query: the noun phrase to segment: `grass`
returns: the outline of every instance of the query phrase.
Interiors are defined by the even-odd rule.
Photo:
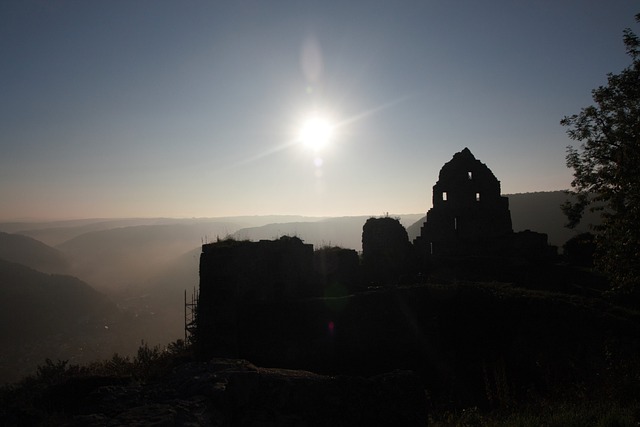
[[[430,415],[429,420],[429,426],[436,427],[451,427],[455,426],[468,427],[583,427],[587,426],[600,427],[637,427],[640,423],[640,401],[627,405],[622,405],[618,402],[606,401],[585,401],[557,402],[544,401],[515,408],[507,408],[491,412],[483,412],[475,408],[471,408],[459,411],[446,411]]]

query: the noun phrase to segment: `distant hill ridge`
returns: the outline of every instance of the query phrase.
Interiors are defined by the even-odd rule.
[[[108,230],[125,227],[182,224],[196,225],[206,223],[225,223],[234,225],[233,230],[248,227],[253,227],[276,222],[308,222],[326,219],[322,217],[307,217],[296,215],[256,215],[254,216],[218,217],[208,218],[129,218],[69,220],[45,222],[12,222],[0,223],[0,231],[30,236],[51,246],[56,246],[81,235],[90,232]]]
[[[137,285],[164,268],[177,257],[200,246],[207,239],[213,240],[218,236],[222,238],[231,234],[239,228],[238,224],[223,222],[187,221],[183,223],[178,222],[152,225],[139,225],[87,232],[56,246],[73,261],[72,272],[100,290],[131,287]]]
[[[276,237],[287,234],[296,234],[304,240],[317,245],[322,243],[340,245],[360,250],[360,230],[367,218],[378,215],[369,215],[338,217],[307,217],[295,215],[244,215],[246,216],[203,218],[145,218],[77,220],[31,223],[27,222],[11,223],[0,223],[0,230],[27,235],[53,246],[57,246],[89,232],[106,231],[124,227],[188,224],[194,226],[210,223],[227,223],[227,235],[256,240]],[[570,197],[563,191],[545,191],[538,192],[506,194],[509,199],[514,231],[521,231],[527,229],[548,234],[550,243],[560,246],[573,235],[588,230],[588,223],[597,222],[597,215],[586,213],[584,223],[574,231],[564,227],[566,220],[560,209],[560,205]],[[418,236],[426,212],[430,206],[426,202],[424,212],[411,214],[391,214],[390,216],[399,217],[406,228],[411,240]],[[212,239],[226,236],[211,234],[207,236]]]
[[[69,273],[69,263],[62,252],[30,237],[18,234],[12,234],[0,232],[0,259],[7,261],[24,265],[45,273]]]
[[[250,240],[275,239],[285,235],[290,235],[299,237],[307,243],[311,243],[317,248],[323,246],[337,246],[361,250],[362,228],[364,224],[372,215],[356,216],[328,218],[313,222],[293,222],[268,224],[258,227],[244,228],[233,234],[233,238]],[[398,218],[405,227],[415,222],[422,214],[408,214],[404,215],[389,215]]]
[[[76,326],[83,321],[116,309],[109,299],[84,282],[73,276],[43,273],[19,264],[0,260],[0,345],[6,345],[9,339],[21,339],[36,338],[46,333],[57,333]]]

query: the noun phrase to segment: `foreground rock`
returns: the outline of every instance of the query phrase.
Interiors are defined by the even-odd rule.
[[[243,360],[215,359],[205,363],[189,362],[176,367],[171,373],[156,380],[142,384],[130,379],[102,377],[73,378],[49,387],[35,403],[41,413],[39,419],[33,419],[33,414],[22,413],[21,408],[29,408],[35,402],[23,402],[1,416],[0,424],[7,425],[48,422],[63,425],[92,426],[146,425],[162,426],[186,425],[201,426],[330,426],[377,425],[426,425],[424,390],[418,377],[410,372],[398,371],[373,377],[325,376],[305,371],[259,368]]]

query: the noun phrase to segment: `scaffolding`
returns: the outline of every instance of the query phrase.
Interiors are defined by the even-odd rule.
[[[187,298],[187,291],[185,288],[184,295],[184,340],[185,344],[191,344],[193,340],[196,328],[197,328],[197,306],[198,302],[199,294],[198,290],[194,287],[189,301]]]

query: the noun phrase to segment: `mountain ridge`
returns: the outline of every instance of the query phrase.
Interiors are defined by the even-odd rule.
[[[0,259],[24,265],[33,269],[47,273],[68,273],[70,266],[69,261],[62,252],[38,240],[25,235],[0,232]]]

